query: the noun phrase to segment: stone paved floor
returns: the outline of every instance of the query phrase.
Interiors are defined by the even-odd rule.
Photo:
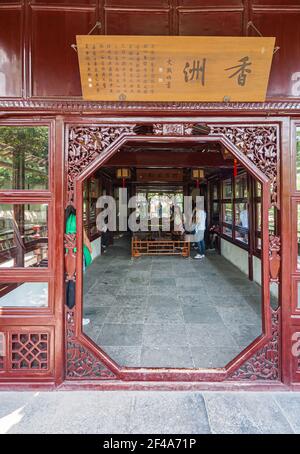
[[[130,249],[128,241],[122,239],[116,241],[114,246],[110,247],[105,255],[98,257],[86,271],[84,286],[84,316],[90,318],[91,323],[84,328],[86,333],[117,362],[122,366],[167,367],[223,367],[257,337],[261,332],[261,304],[260,287],[247,279],[247,277],[228,261],[216,253],[208,253],[206,258],[201,261],[179,257],[143,257],[131,260],[129,253]]]
[[[167,392],[157,391],[139,392],[123,391],[103,392],[80,391],[61,392],[0,392],[0,434],[21,433],[49,434],[56,433],[105,434],[212,434],[283,434],[300,433],[300,393],[287,392],[283,393],[211,392]]]

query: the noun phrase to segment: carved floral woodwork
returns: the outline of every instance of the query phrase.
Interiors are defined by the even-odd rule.
[[[234,380],[238,381],[243,380],[250,380],[254,381],[259,380],[280,380],[279,349],[280,342],[279,337],[280,315],[280,309],[273,311],[272,309],[272,332],[271,339],[237,370],[229,377],[229,380]]]
[[[192,133],[193,123],[156,123],[154,124],[153,125],[153,134],[156,135],[167,136],[165,135],[174,136],[178,136],[191,135]]]
[[[236,126],[222,126],[216,125],[212,126],[212,134],[223,134],[240,150],[250,159],[263,174],[267,176],[271,183],[271,203],[279,208],[278,186],[279,188],[279,133],[277,125],[268,125],[264,126],[260,125],[254,126],[240,124]]]
[[[79,342],[75,335],[75,314],[74,310],[66,310],[66,379],[81,379],[85,378],[92,379],[110,379],[108,380],[116,379],[116,376],[97,358],[82,344]]]
[[[280,252],[281,244],[280,239],[278,236],[270,235],[269,240],[269,259],[270,277],[270,281],[273,282],[279,282],[279,277],[280,265],[281,261]]]
[[[69,280],[75,281],[76,277],[76,254],[75,250],[76,246],[76,234],[65,234],[64,236],[65,258],[65,272],[66,276],[65,277],[66,281],[71,281]]]
[[[74,179],[97,157],[122,135],[133,133],[133,129],[134,125],[120,125],[116,126],[112,125],[103,125],[99,126],[85,126],[71,127],[69,132],[68,155],[68,174],[67,178],[68,184],[68,203],[72,203],[74,199]]]
[[[272,192],[271,201],[275,205],[279,203],[278,185],[279,165],[279,156],[278,127],[274,125],[217,125],[210,125],[212,134],[218,135],[223,134],[270,179]],[[68,150],[68,201],[72,203],[74,199],[74,181],[87,166],[110,146],[123,134],[134,134],[133,129],[134,125],[101,125],[97,126],[79,126],[70,128]],[[88,378],[97,379],[108,379],[117,378],[88,348],[78,341],[75,335],[75,323],[74,319],[76,306],[71,310],[66,309],[66,346],[67,378],[72,379]],[[276,312],[272,310],[272,338],[257,352],[251,357],[236,371],[232,374],[229,380],[279,380],[279,308]],[[193,123],[155,123],[153,127],[154,135],[172,136],[193,134]],[[280,239],[276,237],[270,237],[270,280],[279,281],[280,255]],[[66,257],[66,268],[68,279],[76,280],[73,252]],[[73,251],[76,239],[66,235],[65,243]]]

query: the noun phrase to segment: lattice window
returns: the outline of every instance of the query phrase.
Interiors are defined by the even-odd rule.
[[[15,370],[23,369],[32,370],[46,370],[49,366],[49,333],[17,333],[11,335],[11,367]]]
[[[5,345],[6,347],[5,340],[5,335],[4,333],[0,333],[0,370],[2,370],[4,369],[4,365],[5,349],[6,351]]]

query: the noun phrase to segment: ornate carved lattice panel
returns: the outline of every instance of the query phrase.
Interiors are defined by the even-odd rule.
[[[153,124],[153,134],[155,135],[159,135],[166,136],[164,135],[174,136],[192,135],[192,130],[193,124],[191,123],[157,123]]]
[[[16,370],[40,370],[44,371],[49,369],[49,333],[11,333],[11,369]]]
[[[281,247],[281,242],[279,237],[278,236],[270,235],[269,240],[269,255],[270,277],[270,281],[278,283],[279,281],[279,275],[281,259],[280,253]]]
[[[272,336],[270,340],[237,370],[229,377],[229,380],[254,380],[252,381],[261,380],[279,380],[280,376],[279,367],[279,333],[280,309],[273,311],[272,309]]]
[[[102,125],[100,126],[89,126],[71,127],[69,131],[68,156],[68,200],[70,203],[73,199],[74,185],[74,180],[88,165],[90,163],[122,135],[129,134],[133,134],[133,129],[134,125]]]
[[[75,281],[76,277],[76,254],[75,250],[76,246],[76,234],[65,234],[64,236],[65,258],[65,274],[66,272],[65,280],[68,281]]]
[[[66,359],[66,377],[69,379],[80,379],[84,378],[95,379],[107,379],[111,380],[116,378],[115,374],[112,372],[82,344],[78,342],[75,336],[75,329],[74,310],[66,310],[66,336],[67,340]]]
[[[212,134],[223,134],[257,166],[269,179],[271,183],[271,203],[279,208],[279,196],[278,192],[279,184],[279,136],[278,127],[275,125],[256,126],[240,125],[235,126],[212,126],[211,131]]]
[[[210,134],[224,134],[271,182],[271,201],[273,205],[279,206],[279,130],[277,125],[248,125],[244,124],[232,125],[215,124],[210,126]],[[74,180],[88,165],[111,145],[123,134],[133,134],[133,125],[101,125],[90,127],[86,126],[72,127],[69,134],[68,157],[68,201],[72,202],[74,198]],[[79,342],[75,335],[75,325],[74,318],[76,310],[76,306],[71,310],[66,310],[66,346],[67,378],[72,379],[90,378],[95,379],[111,379],[118,378],[88,348]],[[279,310],[272,312],[272,339],[243,364],[229,379],[234,380],[279,380]],[[153,128],[153,135],[175,136],[192,135],[194,125],[189,123],[154,123]],[[271,266],[270,279],[274,278],[278,282],[279,271],[278,266],[280,259],[280,242],[278,250],[276,243],[272,242],[273,246],[270,250],[270,262]],[[73,258],[69,256],[69,268],[66,273],[72,280],[77,277],[72,263]],[[75,236],[69,244],[76,242]],[[65,238],[66,243],[71,239]]]

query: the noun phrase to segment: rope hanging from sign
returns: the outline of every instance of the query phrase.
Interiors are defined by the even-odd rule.
[[[92,34],[94,30],[98,28],[100,30],[102,26],[101,22],[99,21],[97,21],[90,31],[89,31],[87,35],[91,35]],[[77,53],[78,52],[77,49],[77,45],[75,44],[71,44],[71,48]]]
[[[253,28],[256,33],[261,37],[263,37],[262,33],[261,33],[252,21],[249,21],[247,24],[247,30],[248,32],[249,28]],[[273,56],[280,48],[279,46],[275,46],[273,52]]]

